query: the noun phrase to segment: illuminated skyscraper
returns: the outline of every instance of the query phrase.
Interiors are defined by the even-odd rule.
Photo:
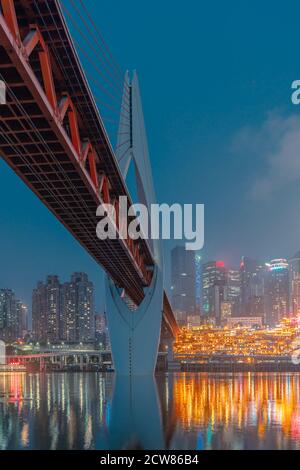
[[[177,246],[171,251],[171,266],[172,288],[172,306],[180,324],[186,325],[188,315],[194,315],[196,308],[196,285],[195,262],[195,255],[193,251],[185,250],[185,247]]]
[[[197,313],[200,313],[201,306],[202,300],[201,302],[202,292],[202,272],[201,255],[199,252],[195,252],[195,277],[196,297],[196,301]]]
[[[286,259],[275,259],[267,264],[266,297],[267,304],[266,321],[269,326],[275,326],[284,317],[289,315],[289,274],[288,263]]]
[[[290,313],[294,315],[300,315],[300,252],[297,252],[289,261],[289,297]]]
[[[227,276],[226,275],[226,268],[223,261],[212,261],[203,264],[202,269],[202,313],[205,320],[218,324],[221,324],[221,311],[222,303],[225,299],[225,289]]]
[[[0,339],[7,341],[12,341],[18,337],[18,321],[16,305],[15,293],[10,289],[0,289]]]
[[[265,317],[265,280],[266,268],[264,264],[247,257],[243,257],[240,266],[240,289],[241,287],[240,296],[240,315],[244,317],[247,316],[258,316]]]
[[[231,309],[231,315],[238,316],[240,311],[240,300],[241,290],[240,271],[236,269],[229,269],[227,273],[227,279],[225,293],[225,300],[230,303]],[[229,307],[227,305],[227,312]]]

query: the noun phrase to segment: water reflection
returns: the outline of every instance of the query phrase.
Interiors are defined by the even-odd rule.
[[[111,449],[120,449],[129,448],[134,449],[138,448],[145,449],[164,449],[165,447],[162,425],[159,399],[157,393],[156,383],[152,377],[136,377],[131,379],[128,377],[117,377],[114,386],[114,390],[112,402],[112,407],[111,420],[109,428],[109,438],[108,447]]]
[[[113,374],[73,373],[68,374],[58,373],[54,374],[24,374],[0,375],[0,449],[112,449],[131,448],[158,449],[162,448],[197,449],[295,449],[300,448],[300,374],[291,374],[172,374],[158,376],[156,381],[145,379],[130,382],[120,378],[115,384]]]

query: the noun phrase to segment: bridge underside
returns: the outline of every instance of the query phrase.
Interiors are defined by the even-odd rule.
[[[109,197],[111,202],[121,195],[127,195],[130,204],[131,202],[129,195],[93,97],[80,64],[57,0],[40,1],[17,0],[14,2],[18,24],[19,36],[13,35],[4,16],[0,13],[0,80],[4,80],[7,88],[7,105],[0,107],[1,128],[0,143],[0,152],[8,164],[101,266],[107,271],[116,284],[124,290],[137,305],[144,299],[144,289],[151,281],[154,263],[150,249],[146,241],[141,240],[138,247],[130,247],[126,241],[120,239],[100,241],[96,235],[96,209],[104,200],[104,185],[101,190],[94,184],[92,168],[87,165],[81,154],[84,144],[88,142],[92,146],[97,157],[97,175],[109,181]],[[43,82],[43,71],[41,67],[41,51],[39,47],[27,54],[25,44],[32,29],[32,23],[41,34],[49,54],[48,66],[51,70],[53,85],[59,103],[67,96],[71,96],[81,145],[78,151],[74,145],[70,116],[72,113],[68,109],[69,122],[59,114],[59,105],[52,107],[47,94],[47,83]],[[165,293],[164,295],[163,332],[174,335],[177,329],[177,324]]]

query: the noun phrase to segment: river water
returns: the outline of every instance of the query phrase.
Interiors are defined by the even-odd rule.
[[[113,374],[90,373],[69,373],[23,374],[0,374],[0,449],[187,449],[300,449],[300,373],[243,373],[239,374],[177,373],[158,375],[155,380],[148,378],[140,378],[130,382],[126,379],[115,380]]]

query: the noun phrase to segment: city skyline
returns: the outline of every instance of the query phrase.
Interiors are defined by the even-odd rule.
[[[248,258],[262,265],[267,265],[271,260],[266,258],[263,260],[258,261],[257,258],[250,258],[246,256],[241,256],[239,263],[233,265],[221,260],[208,260],[203,253],[206,250],[201,250],[201,252],[186,252],[196,258],[195,259],[194,276],[193,283],[194,287],[193,298],[193,305],[195,305],[195,314],[198,315],[197,306],[201,305],[201,314],[203,314],[203,302],[199,303],[201,297],[201,300],[203,295],[202,282],[202,276],[203,264],[219,262],[229,271],[235,272],[240,269],[243,258]],[[32,319],[32,291],[34,290],[35,286],[41,280],[36,280],[33,285],[32,290],[27,291],[26,295],[21,297],[14,287],[6,284],[0,284],[0,289],[12,290],[20,300],[23,303],[27,306],[29,322],[31,323]],[[103,296],[103,291],[100,284],[96,284],[92,281],[95,287],[95,298],[98,297],[98,302],[95,302],[95,312],[105,312],[105,306]],[[300,263],[300,251],[298,251],[288,258],[277,257],[273,259],[286,259],[289,264],[289,262]],[[170,272],[170,277],[167,284],[172,298],[174,297],[172,277],[172,262],[170,262],[170,266],[166,270]],[[50,276],[61,278],[68,277],[67,273],[65,277],[58,274],[50,274],[46,272],[44,278]],[[176,245],[171,251],[180,250],[186,251],[182,245]],[[299,302],[300,305],[300,282],[299,284]],[[198,270],[200,269],[201,273],[200,275],[197,271],[197,262],[198,264]],[[190,315],[192,315],[192,311],[189,311]],[[102,298],[100,298],[100,293],[101,291]],[[198,256],[198,262],[195,260]],[[200,298],[199,295],[199,288],[200,290]],[[79,272],[78,270],[73,272]],[[197,282],[197,277],[199,278]]]
[[[216,325],[229,324],[231,318],[240,318],[242,322],[246,322],[247,316],[259,319],[258,323],[272,327],[276,326],[282,319],[288,316],[297,316],[300,312],[300,252],[296,253],[288,259],[277,258],[263,262],[246,256],[242,256],[238,267],[226,264],[223,260],[203,260],[201,253],[192,253],[185,251],[182,246],[177,246],[172,251],[172,284],[171,288],[172,296],[172,306],[179,326],[197,326],[198,322],[197,317],[200,313],[201,322],[212,322]],[[199,304],[199,288],[201,300]]]

